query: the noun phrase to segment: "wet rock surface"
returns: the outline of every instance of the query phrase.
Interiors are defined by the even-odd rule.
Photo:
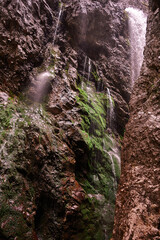
[[[1,19],[1,28],[0,35],[1,41],[0,52],[1,58],[0,62],[1,66],[0,72],[1,80],[1,89],[10,91],[12,88],[12,91],[20,91],[29,83],[30,79],[30,74],[33,68],[37,66],[40,66],[43,61],[45,49],[47,43],[52,41],[53,37],[53,25],[55,24],[54,19],[54,13],[47,2],[42,0],[40,1],[11,1],[5,0],[0,3]],[[57,8],[59,3],[55,4],[51,7]]]
[[[128,105],[131,90],[130,81],[129,45],[128,40],[127,17],[124,11],[126,5],[120,1],[63,1],[63,6],[57,1],[44,0],[24,1],[20,0],[10,1],[5,0],[0,5],[1,18],[0,43],[1,66],[0,99],[1,115],[1,154],[0,169],[1,177],[0,192],[1,196],[0,201],[1,205],[0,216],[0,238],[4,239],[31,240],[64,240],[75,239],[108,240],[112,234],[115,198],[115,192],[120,175],[119,162],[120,135],[123,135],[124,127],[128,120]],[[106,92],[109,88],[113,100],[115,113],[112,128],[109,124],[109,97]],[[45,92],[41,91],[41,75],[50,76],[46,78]],[[54,34],[56,28],[59,11],[62,6],[62,12],[56,38]],[[55,43],[53,47],[53,39],[55,39]]]
[[[88,57],[87,62],[90,60],[92,65],[91,72],[93,73],[97,73],[99,84],[97,90],[109,88],[114,99],[116,107],[117,117],[118,120],[115,119],[115,127],[122,135],[123,123],[127,122],[128,115],[127,104],[129,100],[130,92],[130,67],[128,59],[129,59],[129,49],[128,40],[127,19],[124,11],[125,7],[112,2],[111,1],[107,2],[74,1],[74,4],[68,4],[66,8],[67,10],[66,22],[69,33],[68,33],[70,37],[71,35],[70,44],[75,48],[81,49],[78,70],[83,76],[85,57]],[[94,74],[90,74],[90,78],[94,81]],[[120,109],[122,106],[125,117],[122,113]],[[103,86],[99,86],[101,81],[103,82]],[[87,64],[85,68],[89,68]]]
[[[117,111],[117,121],[115,120],[116,127],[121,134],[128,117],[128,112],[127,105],[129,100],[130,90],[130,72],[128,59],[129,55],[129,47],[127,43],[128,35],[126,27],[126,17],[124,11],[124,6],[119,6],[114,3],[109,2],[105,3],[101,2],[80,1],[64,2],[63,13],[61,20],[61,25],[59,29],[59,35],[57,42],[61,47],[61,52],[68,51],[65,46],[65,42],[69,42],[74,49],[78,52],[78,59],[72,61],[78,61],[78,72],[82,75],[84,60],[86,56],[92,59],[94,67],[91,71],[97,72],[99,79],[105,83],[105,87],[110,87],[114,98]],[[11,87],[13,92],[24,90],[35,77],[31,71],[36,67],[41,66],[44,59],[47,43],[53,42],[55,28],[58,15],[58,2],[42,1],[38,2],[8,1],[1,2],[1,13],[2,17],[1,26],[1,75],[1,89],[10,91]],[[120,109],[123,108],[123,115]]]
[[[127,125],[122,154],[122,172],[120,184],[118,192],[116,210],[114,233],[113,239],[117,240],[138,239],[154,239],[156,240],[160,238],[159,219],[160,214],[159,211],[159,176],[160,170],[159,166],[160,154],[160,120],[159,122],[160,116],[159,106],[160,100],[160,88],[159,69],[160,65],[159,56],[160,50],[159,46],[160,26],[160,19],[159,6],[157,1],[150,1],[150,10],[148,19],[147,40],[145,51],[145,57],[141,75],[135,84],[130,104],[131,113],[130,114],[130,119]]]

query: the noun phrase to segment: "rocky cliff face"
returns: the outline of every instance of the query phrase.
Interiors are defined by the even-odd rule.
[[[38,1],[6,0],[0,3],[0,9],[2,17],[0,35],[2,40],[0,44],[1,64],[0,103],[1,111],[0,115],[1,125],[1,147],[0,172],[1,176],[0,189],[1,196],[0,201],[0,239],[32,240],[45,239],[49,240],[86,239],[110,239],[113,225],[115,194],[120,175],[119,159],[120,141],[120,135],[123,135],[125,125],[128,120],[128,104],[130,97],[130,73],[127,17],[124,11],[126,5],[119,1],[62,1],[64,2],[45,0]],[[60,18],[58,24],[58,14]],[[62,13],[60,17],[60,8]]]
[[[94,60],[93,72],[97,72],[100,80],[104,80],[106,87],[110,88],[114,97],[117,116],[116,126],[119,132],[123,133],[124,123],[127,123],[128,113],[127,104],[129,100],[130,91],[129,78],[129,67],[128,58],[129,54],[127,42],[126,17],[124,13],[124,7],[114,3],[88,2],[78,1],[72,2],[64,1],[62,22],[59,31],[58,43],[61,47],[60,51],[67,53],[67,42],[75,50],[78,55],[77,64],[79,73],[83,73],[83,64],[86,56]],[[33,78],[32,70],[36,67],[41,66],[44,58],[47,43],[53,42],[54,37],[53,35],[55,30],[58,13],[58,0],[53,3],[44,1],[31,3],[33,2],[14,1],[6,2],[1,3],[2,22],[1,23],[1,36],[2,40],[1,49],[1,89],[16,91],[23,91],[29,84]],[[103,65],[97,62],[103,62]],[[121,67],[118,65],[122,62]],[[96,70],[97,63],[99,66]],[[93,78],[93,73],[90,77]]]
[[[58,7],[58,3],[51,3],[44,1],[4,1],[0,3],[1,19],[1,34],[0,32],[1,40],[0,52],[1,56],[1,89],[4,90],[20,91],[29,83],[30,79],[30,74],[33,68],[40,65],[43,61],[46,44],[53,39],[53,24],[55,24],[54,19],[54,13],[50,7],[57,9]]]
[[[160,30],[160,5],[158,1],[150,1],[150,10],[148,19],[147,40],[145,51],[145,59],[144,61],[141,75],[134,87],[130,105],[130,119],[127,125],[126,130],[122,155],[122,174],[117,199],[114,234],[113,239],[117,240],[142,239],[160,239],[159,196],[159,175],[160,171],[159,167],[160,153],[159,144],[160,146],[160,113],[159,109],[160,97],[160,78],[159,80],[160,72],[160,48],[159,44]]]

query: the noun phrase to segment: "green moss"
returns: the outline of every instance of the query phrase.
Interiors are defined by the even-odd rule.
[[[0,232],[8,239],[13,239],[15,238],[19,240],[30,239],[32,238],[31,234],[32,224],[32,214],[30,211],[35,204],[35,191],[33,183],[34,181],[34,172],[37,171],[36,165],[40,163],[35,162],[37,158],[42,158],[41,154],[36,155],[38,151],[47,151],[45,156],[49,156],[49,152],[56,146],[57,139],[53,132],[54,132],[54,128],[52,120],[50,120],[43,106],[29,106],[17,98],[15,98],[5,106],[0,105],[0,141],[3,147],[0,158],[1,158],[1,182],[0,215],[0,225],[4,227]],[[25,216],[25,211],[29,211],[30,217],[27,213]],[[47,147],[41,147],[40,142]],[[58,158],[58,152],[57,154],[57,160]],[[55,181],[59,182],[59,179]],[[50,149],[49,151],[45,149]]]
[[[77,235],[75,239],[84,240],[82,239],[98,240],[95,236],[97,232],[97,228],[98,230],[100,227],[99,221],[100,219],[100,215],[99,213],[94,211],[94,200],[92,199],[88,200],[81,204],[81,208],[80,213],[81,211],[81,216],[80,220],[78,224],[78,229],[83,229],[83,231],[82,231],[78,234]]]
[[[102,134],[99,129],[97,129],[95,130],[95,134],[97,137],[101,137],[102,135]]]
[[[83,216],[82,218],[84,222],[83,227],[86,233],[80,236],[84,236],[77,239],[86,239],[92,228],[92,239],[96,240],[100,240],[105,239],[104,232],[104,228],[108,234],[112,232],[113,222],[113,216],[115,201],[115,189],[112,168],[109,151],[111,151],[113,147],[113,137],[107,134],[107,108],[111,106],[109,106],[109,100],[107,94],[101,93],[97,93],[92,84],[88,83],[88,86],[85,88],[83,83],[84,90],[78,87],[79,95],[77,98],[77,102],[79,105],[82,120],[81,123],[81,128],[80,132],[84,140],[88,147],[88,158],[85,159],[88,161],[88,166],[87,173],[82,174],[78,175],[77,173],[78,180],[87,194],[91,194],[92,197],[87,200],[90,202],[90,208],[92,205],[92,214],[85,209],[81,212]],[[118,165],[114,164],[117,177],[119,174],[118,169]],[[90,229],[85,229],[86,222],[89,222]],[[84,206],[91,211],[88,204],[87,206]],[[97,79],[97,75],[93,74],[96,79]],[[112,214],[110,210],[110,209],[112,209]],[[96,228],[100,230],[98,232]],[[94,222],[92,226],[92,221]]]
[[[106,127],[106,114],[103,100],[102,99],[102,93],[101,95],[93,93],[93,97],[92,95],[88,95],[87,92],[80,88],[78,88],[79,92],[79,96],[77,97],[77,101],[82,111],[82,129],[87,132],[92,131],[95,129],[99,129],[102,133]]]
[[[92,144],[94,145],[94,149],[101,150],[99,151],[103,152],[102,139],[98,137],[94,136],[92,136],[91,140],[92,138]]]
[[[13,114],[15,111],[15,106],[13,102],[13,99],[9,98],[8,100],[8,104],[5,106],[1,104],[0,105],[0,130],[2,129],[6,129],[10,128],[12,124],[11,125],[11,120],[13,116]]]
[[[81,184],[86,192],[89,194],[95,194],[96,192],[95,188],[94,187],[90,182],[89,180],[88,182],[87,178],[85,181],[84,179],[81,183]]]
[[[116,176],[119,181],[120,178],[121,172],[118,162],[117,158],[114,156],[112,156],[114,163],[115,168]]]
[[[88,146],[89,149],[92,149],[93,145],[92,141],[88,133],[83,130],[80,131],[80,132],[85,142]]]
[[[11,212],[13,216],[15,212],[11,209],[9,205],[7,204],[2,203],[0,209],[0,219],[2,219],[5,215],[5,217],[9,215]]]
[[[102,240],[104,238],[104,234],[102,230],[101,229],[97,229],[97,231],[95,235],[95,239],[98,240]]]

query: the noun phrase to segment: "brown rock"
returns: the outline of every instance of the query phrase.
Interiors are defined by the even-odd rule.
[[[134,87],[130,105],[131,112],[130,115],[130,119],[127,125],[122,154],[122,174],[118,193],[117,197],[115,221],[113,240],[149,240],[153,239],[156,240],[160,239],[160,190],[159,185],[160,167],[159,163],[160,159],[160,109],[159,111],[160,103],[160,86],[159,75],[160,63],[159,59],[160,49],[159,39],[160,33],[160,19],[159,6],[157,1],[150,1],[150,8],[154,10],[149,13],[147,33],[147,45],[145,51],[145,58],[142,69],[142,73]]]
[[[48,107],[48,111],[50,112],[54,115],[60,114],[62,111],[62,107],[61,109],[60,105],[56,104],[58,105],[52,105]]]

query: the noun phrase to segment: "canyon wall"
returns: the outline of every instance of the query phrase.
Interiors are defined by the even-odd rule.
[[[160,228],[159,181],[160,170],[159,166],[160,154],[160,92],[160,47],[159,43],[160,37],[160,5],[159,1],[150,1],[150,9],[148,19],[148,23],[146,41],[146,46],[144,54],[145,58],[143,64],[141,75],[135,84],[132,94],[130,105],[130,118],[126,127],[126,131],[124,139],[124,144],[122,152],[122,173],[117,198],[115,221],[114,234],[113,240],[155,239],[156,240],[160,239]]]
[[[35,239],[59,240],[66,239],[110,239],[112,233],[116,190],[120,175],[120,148],[121,140],[128,117],[128,104],[130,96],[130,73],[127,19],[123,6],[110,1],[65,1],[61,3],[57,1],[29,1],[7,0],[0,4],[0,9],[2,18],[0,34],[1,38],[0,49],[1,59],[0,108],[1,131],[0,192],[0,239],[7,239],[28,240]]]
[[[0,108],[1,132],[0,141],[1,145],[0,172],[0,239],[23,240],[82,240],[109,240],[112,235],[116,189],[120,176],[120,150],[125,126],[129,116],[129,104],[131,90],[130,79],[130,48],[125,7],[129,5],[135,6],[139,2],[123,1],[76,1],[63,0],[63,2],[47,0],[4,0],[0,5],[1,18],[0,39],[0,79]],[[141,0],[139,7],[146,11],[146,7]],[[156,4],[152,7],[156,10]]]

